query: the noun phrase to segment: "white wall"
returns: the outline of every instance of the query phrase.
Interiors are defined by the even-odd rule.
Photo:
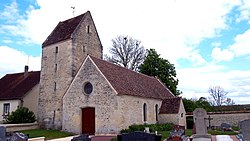
[[[10,114],[13,110],[14,112],[18,107],[19,106],[21,105],[21,101],[19,100],[4,100],[0,101],[0,122],[4,121],[3,120],[3,115],[2,117],[4,108],[3,104],[4,105],[6,103],[10,103]]]

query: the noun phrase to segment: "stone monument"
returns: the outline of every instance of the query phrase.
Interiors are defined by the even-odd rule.
[[[196,108],[193,113],[194,119],[195,124],[196,134],[193,135],[193,140],[196,141],[211,141],[211,135],[207,133],[207,126],[206,122],[207,116],[207,112],[202,108]]]
[[[245,119],[247,120],[241,121],[240,120],[239,125],[241,133],[243,137],[243,140],[246,141],[250,141],[250,119]]]

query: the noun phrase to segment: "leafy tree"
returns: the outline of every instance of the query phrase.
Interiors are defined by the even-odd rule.
[[[112,39],[112,46],[109,51],[111,55],[112,56],[105,55],[105,59],[110,62],[117,64],[132,70],[137,70],[139,66],[143,61],[146,55],[146,52],[143,46],[139,44],[141,43],[141,42],[131,37],[125,36],[119,36],[115,39]]]
[[[208,91],[211,97],[210,98],[212,102],[213,105],[216,106],[220,106],[224,104],[231,105],[235,104],[233,100],[230,98],[225,97],[227,96],[228,92],[225,91],[222,87],[218,86],[211,86]]]
[[[206,98],[202,97],[200,98],[198,99],[200,100],[190,99],[183,98],[184,107],[187,113],[188,112],[192,112],[197,108],[202,108],[206,110],[208,112],[215,111],[214,107],[212,106]]]
[[[15,124],[20,123],[32,123],[36,121],[36,119],[34,113],[27,108],[25,107],[21,107],[19,108],[15,111],[12,112],[7,118],[6,123],[11,123]]]
[[[151,76],[155,76],[159,78],[171,92],[175,95],[180,95],[182,91],[178,90],[177,91],[178,80],[176,77],[176,73],[174,65],[169,62],[168,60],[161,58],[159,54],[153,49],[149,49],[151,50],[147,50],[147,55],[144,61],[139,67],[139,71],[144,74]]]

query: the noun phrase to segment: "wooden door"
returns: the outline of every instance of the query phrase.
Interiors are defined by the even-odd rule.
[[[82,133],[85,134],[94,135],[95,133],[95,108],[89,107],[87,108],[83,108],[82,111]]]

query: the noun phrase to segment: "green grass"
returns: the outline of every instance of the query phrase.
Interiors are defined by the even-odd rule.
[[[74,135],[75,134],[70,133],[57,130],[53,130],[38,129],[34,129],[30,130],[25,130],[19,131],[27,135],[28,133],[30,138],[41,137],[45,137],[46,140],[50,139],[61,138]]]
[[[227,131],[225,132],[217,130],[208,130],[208,133],[212,135],[236,135],[239,133],[232,131]]]

